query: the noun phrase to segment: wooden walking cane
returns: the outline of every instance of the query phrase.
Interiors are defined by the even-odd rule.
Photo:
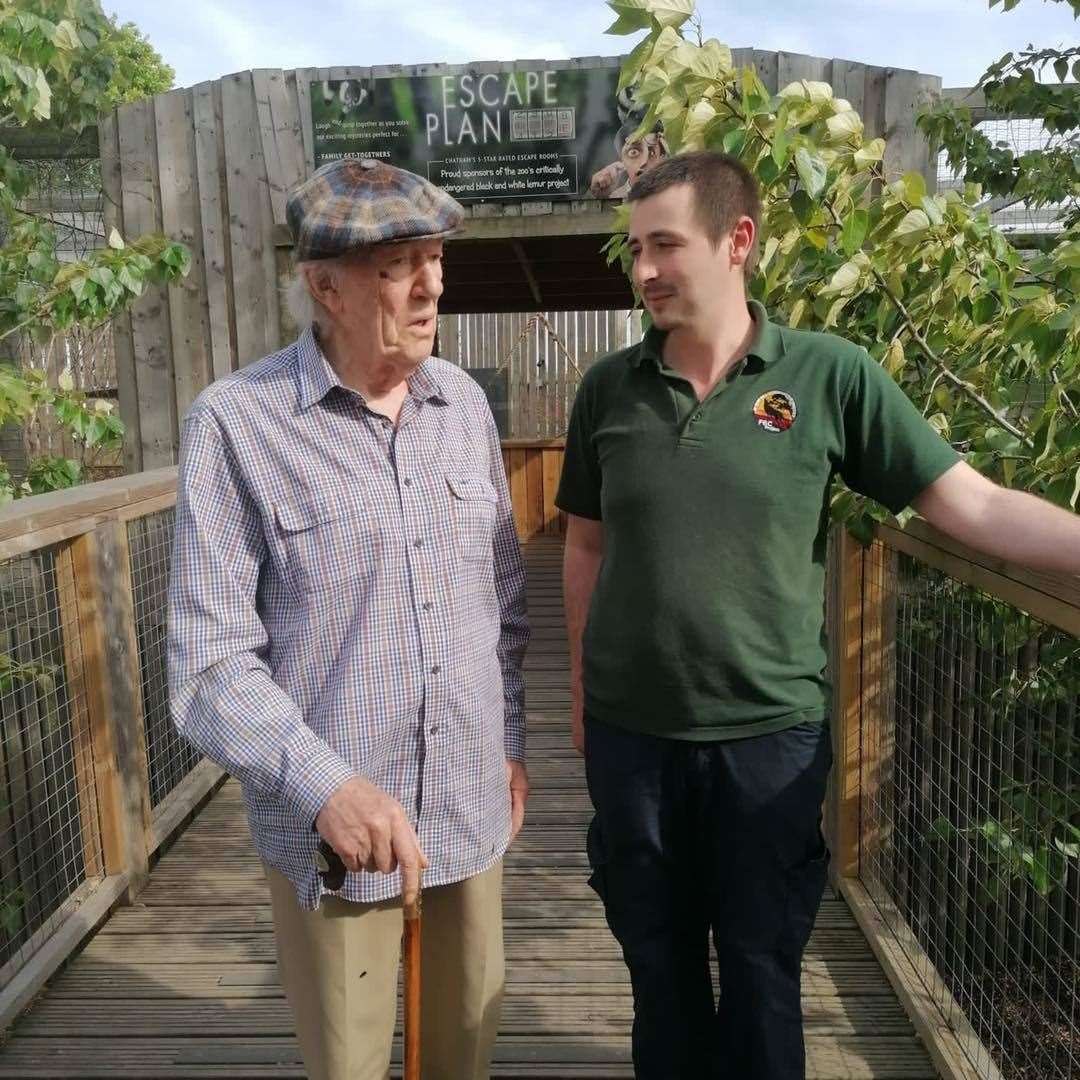
[[[420,1031],[421,1001],[421,900],[422,874],[421,870],[418,885],[417,896],[412,904],[405,904],[403,910],[402,957],[403,970],[404,1056],[403,1080],[421,1080]]]

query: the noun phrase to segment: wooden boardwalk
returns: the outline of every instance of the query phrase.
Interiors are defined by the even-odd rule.
[[[119,909],[17,1024],[0,1052],[0,1077],[254,1078],[303,1077],[290,1017],[276,978],[268,893],[249,841],[237,786],[229,782],[160,861],[136,906]],[[503,1078],[629,1078],[630,995],[624,968],[595,898],[585,883],[584,833],[590,814],[580,761],[570,747],[566,726],[568,674],[558,575],[561,548],[556,539],[540,539],[527,546],[534,639],[528,657],[530,770],[534,789],[527,824],[506,864],[506,920],[508,991],[492,1076]],[[932,1080],[938,1076],[843,901],[828,898],[816,926],[803,973],[810,1077],[819,1080]]]

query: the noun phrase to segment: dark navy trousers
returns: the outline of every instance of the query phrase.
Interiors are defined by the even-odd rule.
[[[832,754],[828,724],[805,722],[779,733],[731,741],[689,742],[629,732],[586,716],[585,753],[588,786],[595,813],[587,838],[592,886],[603,901],[608,922],[629,967],[634,999],[633,1058],[637,1080],[805,1080],[805,1061],[800,994],[801,962],[826,883],[828,854],[821,831],[821,810]],[[709,962],[710,935],[718,963],[719,995],[714,994]]]

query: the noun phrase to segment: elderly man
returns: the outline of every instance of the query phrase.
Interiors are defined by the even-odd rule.
[[[290,195],[287,210],[300,275],[313,303],[314,322],[286,349],[217,382],[198,398],[184,424],[170,606],[169,663],[174,721],[185,736],[242,782],[254,842],[269,878],[279,967],[310,1078],[380,1080],[387,1075],[394,1027],[402,897],[410,902],[425,870],[423,1053],[427,1080],[485,1078],[498,1021],[503,979],[500,860],[522,822],[527,791],[521,661],[527,638],[523,571],[496,429],[481,389],[459,368],[431,357],[442,278],[442,240],[461,226],[461,206],[422,178],[383,163],[365,160],[327,163]],[[320,836],[344,864],[343,882],[319,871]]]

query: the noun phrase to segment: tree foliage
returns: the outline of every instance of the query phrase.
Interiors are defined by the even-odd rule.
[[[175,73],[133,22],[118,23],[114,17],[108,20],[112,29],[108,40],[114,57],[115,68],[103,98],[103,105],[107,108],[142,99],[170,90],[174,87]]]
[[[97,120],[99,111],[158,85],[167,70],[146,53],[149,47],[134,28],[117,28],[104,15],[96,0],[0,0],[0,131],[13,126],[78,131]],[[126,240],[114,229],[106,247],[76,261],[65,261],[58,256],[56,230],[48,218],[21,208],[31,186],[28,171],[7,147],[0,147],[0,340],[24,333],[41,342],[76,325],[93,326],[110,319],[140,295],[149,284],[168,283],[187,273],[191,259],[186,248],[157,234]],[[0,368],[0,421],[22,420],[43,406],[50,406],[65,425],[89,446],[109,444],[121,438],[122,426],[107,410],[68,388],[50,388],[32,372],[18,372],[9,366]],[[6,468],[0,468],[0,501],[40,489],[52,479],[59,483],[77,479],[74,467],[33,469],[28,484],[17,493]]]
[[[763,193],[762,258],[750,291],[790,326],[835,331],[867,348],[923,411],[930,423],[981,469],[1005,485],[1027,488],[1074,509],[1080,497],[1080,230],[1074,222],[1050,253],[1023,256],[991,222],[978,184],[968,183],[963,191],[931,192],[921,172],[898,175],[886,168],[884,140],[865,140],[860,116],[825,83],[801,80],[770,94],[753,68],[735,69],[730,48],[715,39],[688,41],[682,29],[695,18],[694,0],[608,0],[618,17],[610,33],[645,33],[624,63],[621,79],[648,108],[641,131],[662,122],[671,152],[707,148],[733,153],[756,175]],[[864,533],[884,511],[843,492],[836,510]],[[625,237],[618,233],[609,246],[609,258],[625,257]]]

